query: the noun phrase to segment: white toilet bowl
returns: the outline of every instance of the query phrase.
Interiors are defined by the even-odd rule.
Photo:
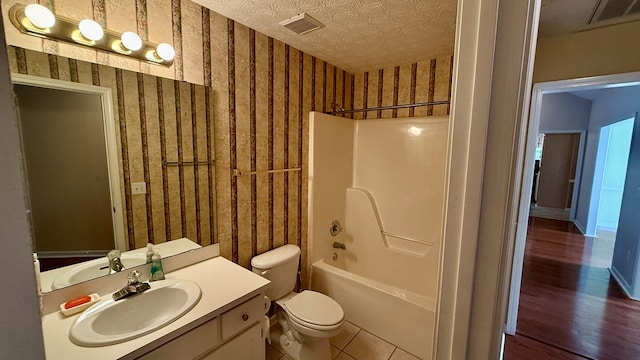
[[[327,360],[331,359],[329,339],[339,333],[344,322],[344,313],[339,304],[329,297],[323,294],[307,290],[298,294],[293,292],[276,301],[278,305],[277,313],[279,322],[283,329],[283,333],[278,340],[284,351],[295,360]]]
[[[287,355],[296,360],[331,360],[331,352],[329,338],[338,334],[344,321],[344,311],[336,301],[323,294],[307,290],[297,294],[293,291],[296,286],[301,250],[296,245],[287,244],[254,257],[251,259],[252,270],[271,281],[270,287],[266,290],[265,295],[277,302],[276,314],[284,333],[280,336],[272,334],[271,340],[280,344]]]

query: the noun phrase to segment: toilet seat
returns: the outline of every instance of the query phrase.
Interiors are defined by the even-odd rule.
[[[344,320],[344,312],[340,305],[333,299],[323,294],[313,291],[306,290],[286,300],[279,304],[286,312],[289,316],[291,321],[293,321],[304,327],[316,330],[325,331],[333,330],[341,326]]]

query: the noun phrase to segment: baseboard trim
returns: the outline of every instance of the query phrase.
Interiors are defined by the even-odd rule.
[[[574,224],[583,235],[588,236],[584,233],[586,233],[585,228],[577,219],[575,219],[572,221]]]
[[[631,295],[631,290],[629,285],[626,281],[620,274],[614,266],[612,265],[609,269],[609,270],[613,277],[619,285],[623,290],[626,295],[631,299],[636,301],[640,301],[640,298],[635,297]]]
[[[617,232],[617,223],[616,225],[611,227],[603,226],[597,226],[596,229],[599,230],[615,232]]]
[[[596,237],[596,234],[588,234],[586,230],[585,231],[585,226],[584,226],[576,219],[575,219],[571,222],[573,222],[575,226],[576,226],[583,236]]]

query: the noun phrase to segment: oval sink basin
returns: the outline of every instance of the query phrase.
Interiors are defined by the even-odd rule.
[[[198,285],[192,282],[183,280],[164,280],[150,283],[151,289],[141,294],[134,295],[122,300],[115,301],[109,297],[95,304],[78,317],[70,328],[69,339],[77,345],[86,346],[104,346],[123,342],[146,334],[156,330],[178,319],[196,305],[201,296],[201,290]]]
[[[53,290],[58,289],[72,285],[106,275],[110,273],[108,257],[101,258],[85,262],[63,273],[53,280],[51,287]],[[120,259],[126,270],[146,263],[146,253],[135,253],[133,254],[122,254]]]

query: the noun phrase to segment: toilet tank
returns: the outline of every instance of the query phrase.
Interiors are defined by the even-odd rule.
[[[258,274],[266,278],[271,281],[271,285],[264,294],[272,300],[277,300],[294,290],[296,284],[299,260],[301,251],[299,247],[291,244],[287,244],[252,258],[251,263],[253,272]]]

